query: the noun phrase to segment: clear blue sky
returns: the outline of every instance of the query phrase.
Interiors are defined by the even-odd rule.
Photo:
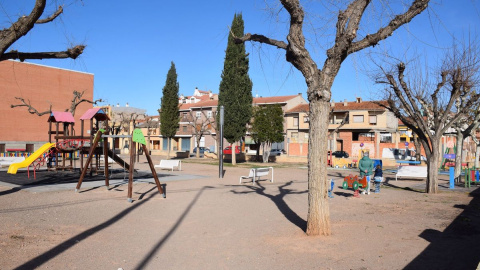
[[[65,4],[63,16],[50,24],[38,25],[28,34],[10,48],[22,51],[60,51],[73,44],[86,44],[86,50],[79,59],[30,61],[46,65],[92,73],[95,75],[94,90],[95,98],[106,99],[108,104],[121,104],[146,109],[148,114],[155,114],[160,105],[162,91],[171,60],[176,65],[181,94],[191,95],[196,87],[218,93],[227,42],[228,28],[235,12],[242,13],[245,24],[245,32],[259,33],[283,40],[288,27],[284,16],[278,17],[278,21],[267,12],[263,0],[164,1],[128,1],[58,0],[49,2],[48,13],[60,4]],[[404,54],[428,55],[434,62],[452,43],[452,36],[463,40],[467,35],[478,36],[480,21],[480,3],[476,0],[445,1],[431,3],[429,10],[413,20],[410,24],[369,52],[377,54],[385,52],[401,58]],[[250,55],[250,76],[253,82],[253,95],[266,96],[293,95],[301,92],[306,99],[306,85],[301,74],[285,61],[284,52],[265,45],[247,43],[247,51]],[[332,89],[334,101],[361,97],[366,100],[377,98],[376,91],[378,87],[365,74],[372,67],[365,51],[351,56],[345,61]],[[5,27],[21,15],[29,13],[35,0],[0,0],[1,27]],[[322,32],[323,23],[318,24],[315,37],[310,27],[305,29],[312,54],[319,65],[323,65],[325,48],[331,46],[332,34],[328,31]],[[322,5],[309,1],[306,11],[310,14],[324,12]],[[366,18],[365,24],[377,24],[387,17],[384,13],[380,18],[370,16]]]

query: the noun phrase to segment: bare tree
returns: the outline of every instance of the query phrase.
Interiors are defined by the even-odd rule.
[[[103,102],[102,98],[94,101],[82,98],[84,94],[84,91],[81,93],[75,90],[73,92],[73,96],[74,96],[71,102],[70,108],[65,109],[65,112],[70,111],[74,117],[76,109],[81,103],[82,103],[86,102],[95,105],[100,102]],[[24,98],[18,97],[14,97],[22,103],[20,104],[15,104],[9,105],[12,107],[10,108],[23,107],[27,107],[27,109],[30,114],[35,114],[39,116],[45,115],[46,114],[50,114],[52,111],[52,105],[48,110],[41,112],[39,112],[36,108],[32,106],[30,101],[29,99],[27,103]]]
[[[480,112],[478,104],[477,104],[476,108],[468,110],[466,116],[458,121],[453,125],[456,131],[456,145],[455,168],[454,174],[455,176],[455,182],[460,182],[460,180],[463,156],[463,147],[465,139],[471,136],[476,136],[471,134],[479,127],[480,123]],[[461,106],[461,103],[457,101],[457,111],[461,110],[458,106]]]
[[[212,124],[215,122],[215,118],[213,114],[209,118],[202,106],[199,111],[189,111],[190,120],[187,124],[192,127],[192,133],[195,137],[197,147],[196,156],[198,159],[200,156],[200,152],[199,150],[201,139],[205,135],[210,135],[213,128]],[[197,115],[198,112],[201,115]]]
[[[159,118],[157,118],[150,116],[146,116],[146,115],[144,116],[145,120],[145,127],[147,128],[147,132],[148,144],[147,146],[149,150],[151,150],[150,139],[150,138],[153,132],[155,134],[156,131],[159,127]]]
[[[46,18],[40,19],[45,10],[47,0],[36,0],[32,10],[28,16],[21,16],[16,22],[12,23],[10,27],[0,30],[0,62],[9,59],[18,59],[23,62],[26,59],[58,59],[67,58],[76,59],[81,54],[82,54],[85,47],[84,45],[77,45],[64,51],[50,52],[21,52],[14,50],[7,52],[8,48],[23,36],[24,36],[37,24],[45,24],[54,21],[63,11],[63,7],[59,6],[57,10]]]
[[[331,90],[332,84],[340,69],[342,63],[349,55],[375,45],[388,37],[401,26],[409,22],[428,7],[429,0],[415,0],[408,7],[405,12],[395,16],[384,26],[372,33],[363,36],[359,35],[359,28],[366,9],[373,2],[369,0],[352,0],[344,10],[339,10],[338,14],[334,44],[326,52],[326,58],[321,69],[315,62],[306,46],[305,37],[303,32],[304,20],[304,10],[299,0],[280,0],[283,9],[287,11],[290,19],[289,32],[285,41],[274,39],[263,35],[247,33],[244,37],[237,38],[237,42],[253,41],[271,45],[285,51],[286,59],[289,62],[303,74],[308,88],[307,95],[310,102],[310,113],[308,157],[309,162],[308,175],[309,188],[308,199],[309,208],[308,212],[306,234],[311,235],[331,235],[331,230],[328,197],[326,162],[327,154],[327,142],[324,138],[328,136],[328,117],[330,108]]]
[[[469,48],[459,51],[455,47],[450,55],[447,55],[440,70],[439,80],[434,84],[429,83],[425,78],[419,78],[414,76],[409,80],[405,78],[406,65],[401,61],[392,71],[381,70],[383,74],[376,82],[390,86],[386,90],[388,105],[384,107],[391,111],[409,128],[417,135],[426,153],[428,171],[426,189],[426,193],[438,193],[437,181],[439,164],[441,157],[441,151],[440,142],[443,134],[457,122],[465,118],[473,106],[478,106],[480,95],[474,88],[478,83],[478,73],[480,64],[477,58],[478,52]]]

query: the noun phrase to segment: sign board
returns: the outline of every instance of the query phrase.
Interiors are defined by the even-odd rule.
[[[455,159],[455,156],[457,155],[453,154],[444,154],[444,158],[447,159]]]

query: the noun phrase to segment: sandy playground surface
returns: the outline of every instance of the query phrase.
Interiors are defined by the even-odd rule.
[[[401,179],[395,182],[393,174],[386,174],[387,182],[378,194],[362,195],[358,198],[353,197],[353,191],[340,189],[343,177],[357,171],[341,170],[329,170],[329,178],[335,179],[334,198],[330,199],[332,235],[328,237],[309,237],[305,235],[307,208],[307,169],[298,164],[282,165],[274,168],[274,182],[261,181],[255,186],[250,183],[239,184],[239,176],[248,175],[248,168],[253,164],[242,164],[238,167],[225,166],[226,173],[223,179],[218,178],[218,165],[213,165],[211,160],[195,162],[185,159],[180,172],[159,171],[161,183],[166,185],[166,200],[159,194],[152,179],[135,182],[133,189],[133,203],[127,203],[127,186],[124,181],[111,184],[108,191],[101,181],[84,183],[79,193],[74,192],[75,183],[43,186],[19,186],[0,182],[0,269],[252,269],[476,269],[480,261],[480,194],[475,187],[468,189],[458,187],[454,190],[442,189],[436,196],[423,193],[424,180]],[[144,160],[140,160],[135,169],[149,170]],[[0,181],[4,181],[7,176],[1,173]],[[441,180],[444,185],[447,179],[444,175]]]

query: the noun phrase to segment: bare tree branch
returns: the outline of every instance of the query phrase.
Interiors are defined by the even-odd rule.
[[[6,54],[7,49],[19,39],[27,34],[33,28],[36,23],[43,24],[52,21],[60,15],[63,11],[63,6],[59,7],[56,12],[46,19],[40,19],[41,15],[45,12],[46,0],[36,0],[33,8],[31,12],[28,16],[22,16],[8,28],[0,30],[0,62],[9,59],[18,59],[23,62],[26,59],[58,59],[69,58],[76,59],[79,55],[83,53],[85,46],[81,45],[78,45],[65,51],[51,52],[20,52],[13,50],[7,53]]]
[[[29,99],[27,104],[23,98],[17,97],[14,98],[17,99],[21,101],[22,103],[23,104],[11,105],[11,108],[20,107],[25,107],[29,108],[27,109],[30,114],[35,114],[39,116],[45,115],[46,114],[50,114],[52,111],[52,105],[50,105],[50,109],[46,111],[42,112],[40,112],[32,106],[31,106],[30,101]]]
[[[49,17],[44,19],[40,19],[35,22],[37,24],[42,24],[47,23],[52,21],[56,18],[62,13],[63,13],[63,6],[59,6],[55,13],[54,13],[50,16]]]
[[[77,91],[74,91],[73,94],[74,96],[71,102],[71,104],[70,109],[66,109],[65,111],[69,111],[73,114],[71,115],[75,115],[75,113],[77,106],[84,102],[86,102],[95,105],[99,102],[101,102],[104,100],[100,99],[93,101],[86,99],[82,99],[83,96],[85,91],[82,91],[81,93]]]
[[[381,40],[385,39],[401,26],[409,22],[416,16],[425,10],[428,6],[429,0],[416,0],[410,6],[408,10],[404,13],[396,16],[389,22],[387,26],[379,29],[376,33],[367,35],[364,39],[353,43],[351,47],[348,50],[348,54],[350,54],[371,46],[375,46]],[[370,2],[369,0],[364,2]]]
[[[11,59],[17,59],[23,62],[24,60],[29,59],[63,59],[68,58],[75,59],[82,54],[85,47],[84,45],[78,45],[65,51],[53,52],[42,52],[28,53],[24,52],[12,51],[0,55],[0,61]]]
[[[247,41],[254,41],[274,46],[280,49],[287,49],[287,45],[285,42],[269,38],[263,35],[246,33],[243,37],[236,37],[232,32],[232,34],[235,39],[235,43],[239,44],[244,42]]]

